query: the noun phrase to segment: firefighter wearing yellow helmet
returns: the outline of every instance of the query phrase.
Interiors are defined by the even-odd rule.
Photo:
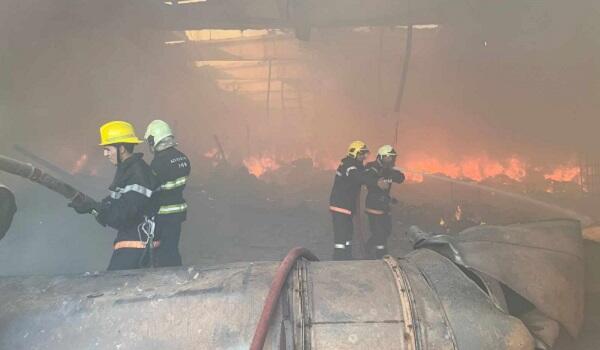
[[[387,241],[392,229],[392,223],[390,213],[390,204],[397,202],[391,195],[392,183],[403,183],[406,177],[402,172],[394,168],[397,154],[392,145],[385,145],[379,148],[375,161],[367,163],[366,168],[366,173],[369,178],[367,182],[367,191],[365,210],[368,216],[371,235],[366,245],[366,250],[371,258],[380,259],[387,254]]]
[[[118,144],[122,143],[125,144],[138,144],[143,142],[142,140],[138,139],[135,133],[133,126],[129,123],[122,121],[112,121],[105,124],[100,127],[100,133],[101,141],[100,146],[106,146]]]
[[[117,236],[113,245],[113,253],[107,270],[135,269],[145,266],[151,262],[154,249],[160,245],[159,241],[154,240],[153,233],[154,223],[147,218],[152,215],[151,198],[153,193],[159,185],[158,180],[149,166],[144,160],[142,153],[134,153],[134,145],[144,142],[136,136],[133,126],[129,123],[122,121],[112,121],[100,126],[100,144],[103,148],[104,155],[117,169],[112,183],[109,187],[109,195],[99,203],[89,198],[74,201],[69,204],[79,214],[93,214],[101,225],[111,227],[117,230]]]
[[[150,165],[160,181],[160,189],[154,193],[152,200],[157,211],[155,218],[157,235],[162,245],[156,250],[156,266],[179,266],[183,264],[178,248],[181,232],[181,227],[187,216],[187,204],[183,196],[184,191],[191,169],[191,163],[187,156],[178,149],[172,129],[164,120],[154,120],[148,126],[144,136],[154,157]]]
[[[348,260],[352,259],[352,255],[351,248],[354,229],[353,222],[353,217],[355,214],[357,201],[360,193],[361,187],[368,179],[364,173],[364,162],[369,152],[367,145],[361,141],[353,141],[348,148],[346,157],[342,159],[340,164],[337,168],[333,186],[330,197],[329,208],[333,221],[334,241],[333,260]]]
[[[367,146],[364,142],[360,141],[352,141],[348,148],[348,155],[352,158],[357,159],[358,157],[362,157],[363,162],[366,157],[366,155],[370,152]]]

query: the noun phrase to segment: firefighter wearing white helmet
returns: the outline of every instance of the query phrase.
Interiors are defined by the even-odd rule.
[[[348,260],[352,259],[351,247],[354,229],[353,222],[353,217],[355,214],[357,201],[360,193],[361,187],[368,178],[365,175],[364,161],[369,151],[367,145],[361,141],[353,141],[348,148],[347,156],[341,160],[341,162],[336,171],[336,175],[330,197],[330,204],[329,209],[332,215],[334,235],[334,247],[333,260]]]
[[[376,160],[367,164],[365,172],[370,179],[367,183],[367,191],[365,210],[368,216],[371,235],[367,242],[366,249],[371,258],[379,259],[387,254],[387,240],[391,233],[392,227],[390,212],[390,204],[394,203],[395,199],[390,194],[393,183],[402,183],[405,179],[405,175],[400,171],[394,168],[397,154],[391,145],[385,145],[379,148]]]
[[[162,242],[155,255],[155,266],[182,266],[182,261],[178,246],[180,241],[181,227],[187,216],[187,204],[183,196],[184,191],[191,169],[191,165],[187,156],[176,148],[177,144],[171,128],[167,123],[161,120],[154,120],[148,126],[144,137],[147,142],[154,157],[150,165],[158,177],[161,184],[159,190],[155,192],[152,198],[155,207],[156,237]]]

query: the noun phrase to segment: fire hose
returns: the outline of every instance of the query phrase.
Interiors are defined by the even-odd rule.
[[[319,259],[311,252],[307,249],[302,247],[296,247],[291,249],[282,261],[277,270],[269,291],[258,323],[250,346],[250,350],[262,350],[264,345],[273,313],[275,310],[284,284],[290,272],[298,259],[304,258],[311,261],[318,261]]]
[[[63,181],[59,180],[40,169],[35,167],[31,164],[22,162],[0,155],[0,170],[15,175],[22,177],[39,184],[65,197],[70,201],[83,200],[89,196],[79,191]]]

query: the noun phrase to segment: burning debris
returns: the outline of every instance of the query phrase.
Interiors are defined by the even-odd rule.
[[[272,157],[267,157],[261,156],[263,157],[250,157],[244,160],[243,162],[247,169],[248,169],[249,173],[257,177],[260,177],[267,172],[271,172],[275,171],[281,167],[276,160]]]
[[[560,165],[553,167],[546,167],[545,172],[541,166],[530,166],[525,162],[516,157],[501,161],[491,160],[488,156],[478,157],[466,157],[460,162],[443,162],[434,157],[423,155],[401,155],[398,166],[407,173],[407,182],[412,183],[422,183],[426,175],[433,174],[447,177],[452,179],[469,181],[503,187],[510,184],[516,189],[520,183],[525,185],[517,190],[527,192],[526,186],[534,182],[540,183],[544,189],[563,183],[571,183],[576,186],[580,184],[579,179],[580,171],[578,166]],[[325,160],[320,160],[310,156],[306,157],[288,158],[273,154],[267,155],[266,154],[246,157],[242,162],[248,169],[250,173],[267,181],[275,175],[282,166],[290,165],[303,160],[312,162],[311,168],[322,170],[334,170],[339,162],[333,159]],[[204,154],[208,158],[215,159],[217,149],[211,149]]]

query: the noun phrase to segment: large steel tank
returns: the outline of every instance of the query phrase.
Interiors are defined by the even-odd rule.
[[[278,262],[235,263],[212,268],[175,268],[99,273],[71,276],[47,277],[13,277],[0,279],[0,348],[5,349],[248,349],[266,296],[277,267]],[[416,250],[402,259],[387,257],[383,260],[366,261],[314,262],[302,260],[297,263],[288,278],[270,326],[264,349],[328,350],[339,349],[492,349],[490,350],[534,349],[534,338],[521,320],[509,314],[492,287],[494,280],[474,280],[463,266],[444,254],[428,248]],[[527,237],[526,246],[537,249],[533,236],[548,231],[557,239],[560,234],[545,222],[541,227],[519,226],[519,233]],[[516,245],[514,241],[501,241],[508,231],[501,229],[498,237],[487,231],[487,238],[497,244]],[[575,223],[561,222],[565,237],[573,237],[578,227]],[[520,250],[519,262],[527,261],[527,254]],[[457,242],[453,253],[458,254],[464,247]],[[496,265],[515,270],[507,261]],[[564,269],[569,273],[577,272],[578,267]],[[514,271],[522,283],[526,277]],[[462,259],[473,264],[467,253]],[[480,237],[475,239],[480,245],[486,243]],[[494,252],[489,252],[489,258],[494,260]],[[552,254],[566,254],[553,250]],[[438,237],[435,243],[442,246]],[[532,282],[540,283],[539,277]]]
[[[4,278],[0,287],[0,349],[248,349],[266,295],[278,263],[241,263],[210,269],[166,269],[109,273],[85,276]],[[423,250],[411,256],[409,261],[400,261],[300,262],[291,276],[270,330],[265,349],[414,349],[419,348],[454,349],[463,340],[476,347],[460,347],[474,349],[531,349],[529,335],[520,321],[499,311],[479,289],[448,260],[431,251]],[[453,279],[439,279],[434,276],[428,281],[417,269],[424,262],[428,265],[433,262],[439,273],[453,275]],[[467,322],[459,327],[460,334],[453,334],[453,322]],[[457,293],[464,297],[467,308],[456,302]],[[435,293],[437,288],[450,293],[446,296]],[[437,282],[453,280],[450,285]]]

